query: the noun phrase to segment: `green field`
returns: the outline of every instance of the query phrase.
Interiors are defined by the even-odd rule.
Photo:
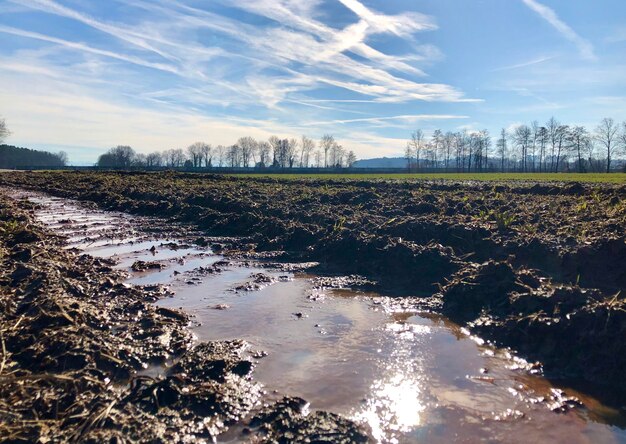
[[[441,173],[431,174],[427,173],[399,174],[292,174],[253,173],[255,174],[237,174],[236,177],[265,178],[272,178],[289,180],[300,179],[358,180],[446,180],[465,181],[469,180],[486,181],[519,181],[542,182],[550,181],[559,182],[615,183],[626,183],[626,173],[500,173]]]

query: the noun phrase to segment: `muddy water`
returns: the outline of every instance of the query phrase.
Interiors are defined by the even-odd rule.
[[[312,409],[330,410],[367,423],[379,442],[565,442],[569,443],[626,442],[623,416],[591,398],[567,389],[566,394],[580,397],[586,407],[555,413],[563,394],[548,381],[523,369],[528,364],[504,351],[486,345],[441,316],[397,308],[385,297],[348,290],[316,288],[310,275],[288,273],[232,263],[220,265],[221,272],[208,274],[203,269],[224,259],[209,250],[192,246],[157,220],[101,211],[77,202],[30,193],[15,193],[16,197],[29,199],[40,205],[35,214],[41,222],[68,238],[68,246],[95,256],[116,259],[117,267],[129,272],[128,283],[142,285],[163,284],[169,286],[174,296],[158,301],[159,305],[181,308],[194,316],[193,330],[199,340],[243,338],[252,344],[251,352],[260,358],[254,375],[266,388],[271,397],[274,393],[300,396],[310,401]],[[238,291],[234,288],[262,272],[272,276],[277,282],[255,291]],[[133,273],[130,266],[138,260],[160,262],[164,269]],[[222,441],[235,440],[226,433]],[[267,357],[255,352],[263,350]]]

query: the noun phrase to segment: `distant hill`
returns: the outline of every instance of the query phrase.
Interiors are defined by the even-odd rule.
[[[66,165],[67,161],[67,156],[62,152],[56,154],[45,151],[40,151],[8,145],[0,145],[0,168],[49,167],[61,167]]]
[[[356,168],[407,168],[407,162],[406,158],[402,157],[383,157],[381,158],[377,158],[358,160],[353,166]]]

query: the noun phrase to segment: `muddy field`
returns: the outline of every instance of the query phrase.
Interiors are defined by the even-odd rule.
[[[626,360],[626,304],[620,292],[626,285],[626,187],[617,185],[502,183],[406,182],[246,179],[187,174],[51,173],[1,173],[0,185],[44,191],[53,195],[94,202],[103,208],[163,218],[168,221],[188,224],[207,236],[195,234],[192,241],[234,258],[254,258],[286,263],[319,261],[317,271],[326,275],[359,275],[346,285],[369,289],[437,311],[494,343],[512,348],[531,361],[540,361],[548,378],[566,380],[620,408],[624,405],[626,386],[622,373]],[[3,341],[3,388],[8,428],[1,430],[5,437],[26,440],[68,429],[74,438],[101,440],[100,434],[132,436],[148,414],[154,427],[144,427],[140,432],[156,436],[163,431],[214,436],[230,423],[252,414],[259,439],[278,439],[301,429],[333,441],[366,439],[368,432],[348,420],[321,412],[313,416],[299,416],[299,400],[276,401],[263,413],[254,410],[263,395],[249,376],[253,369],[239,342],[217,342],[192,348],[185,325],[189,322],[183,313],[149,304],[159,297],[159,287],[142,291],[124,285],[106,261],[59,252],[59,242],[29,226],[29,214],[6,199],[2,199]],[[132,386],[123,386],[133,368],[172,355],[184,357],[164,380],[141,380]],[[206,416],[206,409],[216,412],[215,420],[187,430],[190,418]],[[215,242],[210,236],[237,236],[237,242]],[[40,325],[55,325],[54,336],[40,331]],[[146,318],[147,326],[137,327],[137,313]],[[7,406],[30,398],[18,411]],[[215,394],[218,385],[228,392],[226,399]],[[98,352],[80,355],[74,350],[87,348]],[[114,428],[115,423],[129,423],[127,431]],[[132,265],[138,268],[156,266],[146,262]],[[97,295],[95,303],[84,294]],[[105,380],[118,382],[114,389]]]
[[[167,295],[167,289],[160,285],[131,286],[124,283],[127,274],[112,267],[116,261],[81,254],[75,249],[65,250],[67,240],[41,228],[33,219],[33,204],[25,200],[13,200],[0,192],[0,332],[2,357],[0,363],[0,442],[210,442],[236,423],[238,439],[255,442],[288,442],[314,436],[319,442],[366,442],[367,429],[335,414],[319,411],[309,413],[306,400],[295,397],[270,396],[252,378],[256,353],[242,340],[196,342],[188,329],[190,317],[181,311],[157,306],[153,303]],[[164,375],[141,374],[148,368],[159,368],[166,363]],[[169,234],[175,228],[165,223],[152,229]],[[176,234],[184,240],[184,229],[176,225]],[[135,261],[134,268],[150,263]],[[69,224],[70,220],[61,220],[59,224]]]

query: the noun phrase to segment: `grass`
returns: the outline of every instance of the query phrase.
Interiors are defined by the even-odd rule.
[[[261,173],[252,173],[250,174],[237,174],[236,177],[265,178],[272,178],[288,180],[303,179],[355,180],[450,180],[465,181],[469,180],[484,181],[499,181],[564,182],[609,183],[626,183],[626,173],[449,173],[375,174],[291,174]]]

